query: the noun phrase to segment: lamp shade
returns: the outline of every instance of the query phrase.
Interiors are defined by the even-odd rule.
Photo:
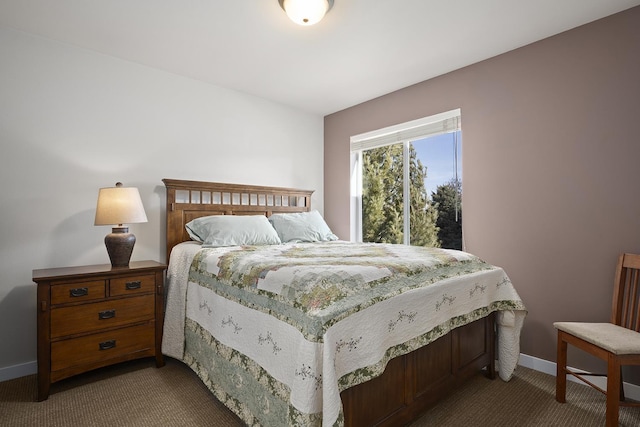
[[[315,24],[321,20],[333,4],[333,0],[279,0],[281,6],[292,21],[300,25],[306,26]]]
[[[99,191],[94,225],[116,225],[148,222],[147,218],[140,196],[138,189],[133,187],[123,187],[121,183],[117,183],[115,187],[101,188]]]

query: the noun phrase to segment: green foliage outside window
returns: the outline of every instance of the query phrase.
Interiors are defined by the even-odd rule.
[[[393,243],[403,243],[403,144],[396,144],[363,151],[363,165],[362,236],[364,242]],[[417,157],[414,148],[410,145],[409,155],[410,205],[410,241],[411,245],[453,248],[460,249],[462,245],[461,240],[461,216],[460,203],[461,187],[458,180],[456,185],[453,181],[438,187],[437,192],[432,194],[433,201],[429,200],[424,182],[428,170]],[[457,223],[455,213],[456,205],[458,210]]]
[[[443,248],[462,250],[462,221],[461,198],[461,181],[458,179],[453,179],[446,183],[437,187],[436,193],[432,193],[432,199],[438,211],[438,217],[436,223],[439,229],[438,237]]]

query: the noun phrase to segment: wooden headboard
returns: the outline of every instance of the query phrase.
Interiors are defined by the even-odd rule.
[[[191,240],[184,225],[195,218],[212,215],[264,215],[268,217],[274,213],[289,213],[310,211],[312,190],[306,190],[287,188],[210,182],[168,179],[163,179],[166,189],[166,249],[167,263],[172,248],[179,243]]]

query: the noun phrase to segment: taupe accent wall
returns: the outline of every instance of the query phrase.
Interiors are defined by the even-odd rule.
[[[640,6],[490,59],[398,91],[325,117],[324,214],[330,226],[342,238],[349,239],[349,140],[350,136],[461,107],[463,152],[463,231],[466,250],[505,269],[529,310],[521,338],[521,353],[555,362],[556,337],[552,322],[561,320],[608,321],[611,307],[612,283],[618,253],[640,251]],[[594,362],[572,351],[574,366],[593,367]],[[425,50],[433,42],[425,39]]]

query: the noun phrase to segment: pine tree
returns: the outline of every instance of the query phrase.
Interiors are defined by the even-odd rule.
[[[403,168],[402,143],[368,150],[363,153],[363,200],[362,207],[363,227],[363,241],[370,242],[403,243]],[[424,184],[427,169],[417,157],[415,150],[411,145],[409,158],[410,190],[410,220],[411,228],[410,241],[412,245],[431,246],[439,246],[438,233],[436,222],[438,213],[434,206],[429,202]]]
[[[402,150],[401,146],[394,145],[367,150],[363,155],[363,241],[372,242],[402,243]],[[399,192],[398,189],[398,178],[399,180]]]
[[[462,250],[462,220],[461,197],[462,192],[461,185],[461,181],[454,178],[448,182],[437,187],[436,193],[432,193],[432,199],[438,211],[438,217],[436,223],[439,229],[438,236],[441,242],[441,247]]]

